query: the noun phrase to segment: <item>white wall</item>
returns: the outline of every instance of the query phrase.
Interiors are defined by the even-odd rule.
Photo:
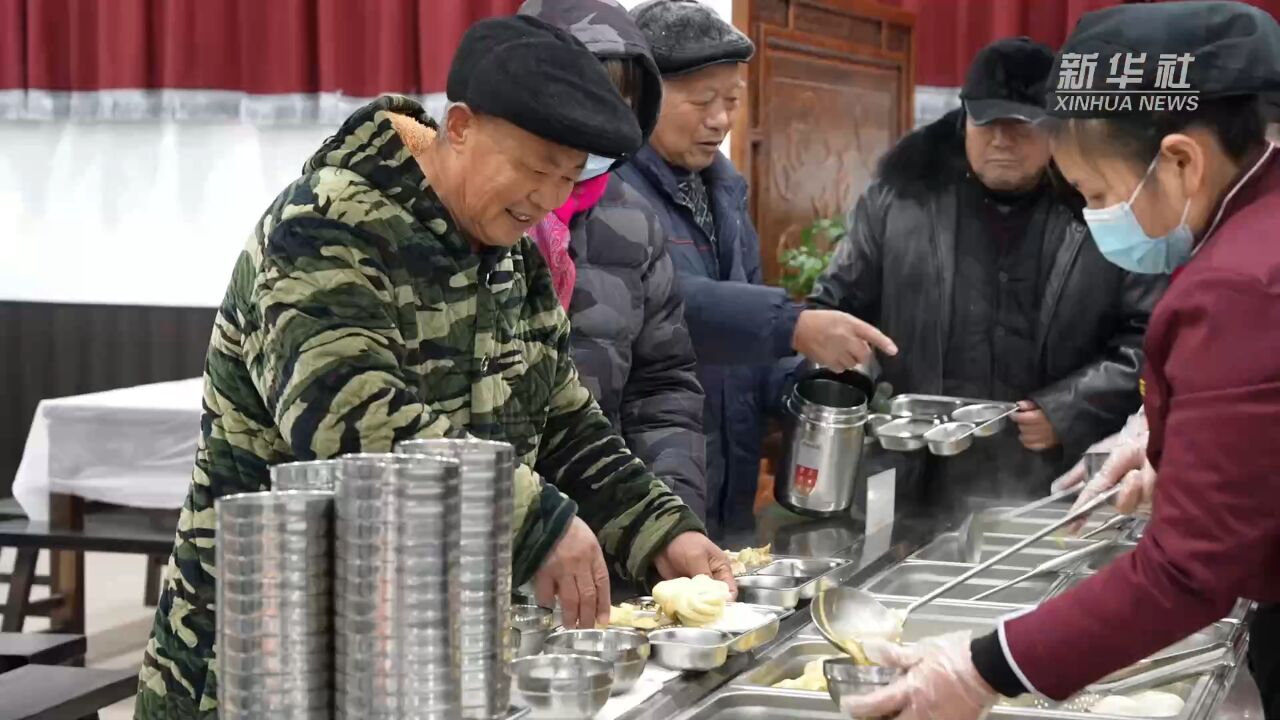
[[[297,176],[302,164],[334,128],[328,125],[264,126],[162,122],[81,123],[0,122],[0,300],[215,307],[220,303],[232,264],[260,213],[285,184]],[[732,16],[732,0],[707,0],[726,20]],[[642,0],[620,0],[629,8]]]
[[[0,300],[195,306],[215,306],[220,302],[233,262],[259,215],[282,187],[298,175],[303,163],[333,128],[310,125],[298,127],[258,127],[242,124],[140,123],[0,122]]]

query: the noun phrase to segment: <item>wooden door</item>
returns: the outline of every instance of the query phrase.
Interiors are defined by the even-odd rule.
[[[766,282],[779,280],[779,252],[797,241],[802,230],[818,218],[842,217],[869,183],[877,160],[913,123],[914,14],[863,0],[734,0],[734,22],[756,42],[757,53],[748,67],[749,102],[735,123],[732,150],[735,165],[750,179],[752,216],[761,239],[761,252]]]

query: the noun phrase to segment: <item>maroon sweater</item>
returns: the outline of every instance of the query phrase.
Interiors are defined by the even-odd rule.
[[[1229,614],[1238,597],[1262,601],[1280,601],[1280,230],[1280,151],[1273,150],[1226,206],[1223,219],[1192,260],[1179,272],[1152,314],[1146,340],[1145,405],[1150,431],[1148,454],[1159,475],[1153,517],[1138,548],[1070,591],[1029,613],[1006,621],[999,632],[1005,653],[1024,684],[1053,699],[1064,699],[1091,683],[1150,654]]]

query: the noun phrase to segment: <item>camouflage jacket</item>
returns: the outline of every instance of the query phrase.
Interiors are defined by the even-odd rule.
[[[683,304],[675,284],[674,267],[665,247],[665,232],[647,200],[621,181],[612,178],[596,207],[571,219],[571,251],[578,271],[570,306],[572,355],[582,380],[632,450],[701,517],[706,515],[705,439],[702,433],[703,393],[696,376],[696,356],[683,317]]]
[[[703,530],[697,518],[626,447],[580,382],[569,354],[569,325],[537,249],[526,238],[509,251],[476,253],[459,232],[391,124],[392,111],[432,124],[418,104],[388,96],[355,113],[307,164],[303,175],[282,192],[261,219],[237,263],[213,331],[206,362],[202,427],[191,488],[180,516],[178,532],[140,677],[135,718],[215,718],[216,712],[213,509],[215,497],[269,487],[268,467],[281,462],[390,450],[399,439],[467,435],[510,441],[524,462],[517,474],[514,583],[526,582],[576,512],[595,530],[615,572],[627,578],[643,578],[656,552],[679,532]]]

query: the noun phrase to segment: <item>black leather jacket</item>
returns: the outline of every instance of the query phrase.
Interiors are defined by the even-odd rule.
[[[844,310],[876,325],[893,339],[901,351],[895,358],[881,358],[884,379],[898,392],[941,394],[944,360],[952,312],[956,216],[971,209],[958,207],[958,185],[968,171],[961,131],[962,111],[956,111],[902,139],[881,161],[878,175],[848,216],[848,231],[809,300],[812,306]],[[1050,481],[1077,460],[1091,444],[1119,430],[1140,404],[1138,377],[1143,360],[1142,341],[1151,309],[1168,282],[1161,276],[1128,274],[1102,257],[1070,204],[1064,199],[1052,208],[1044,228],[1056,251],[1045,252],[1045,283],[1036,330],[1036,347],[1040,388],[1029,397],[1043,409],[1061,441],[1061,447],[1041,454],[1042,472],[1035,478],[1009,478],[1000,492],[1003,497],[1035,497],[1045,492]],[[919,457],[898,466],[918,478],[924,467]]]

